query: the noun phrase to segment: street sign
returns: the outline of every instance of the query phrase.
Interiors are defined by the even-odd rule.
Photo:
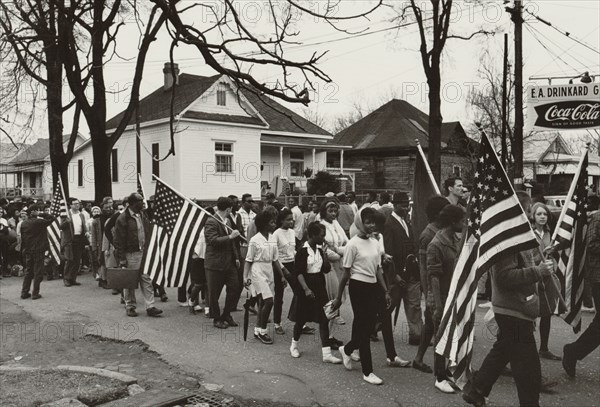
[[[575,84],[540,86],[528,86],[527,91],[527,114],[526,131],[568,130],[600,128],[600,84],[594,83],[584,84]]]

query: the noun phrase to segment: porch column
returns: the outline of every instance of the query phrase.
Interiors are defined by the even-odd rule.
[[[344,167],[344,149],[340,150],[340,174],[343,175]]]
[[[283,157],[283,146],[281,146],[279,147],[280,159],[280,178],[282,178],[284,177],[283,168],[284,170]]]
[[[356,179],[356,174],[355,172],[351,178],[352,182],[352,191],[356,191],[355,183]]]
[[[316,148],[313,148],[312,151],[312,170],[313,170],[312,174],[313,176],[315,175],[317,171],[315,167],[316,167]]]

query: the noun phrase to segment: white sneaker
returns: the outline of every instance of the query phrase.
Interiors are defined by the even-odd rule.
[[[367,376],[363,375],[363,379],[369,383],[372,384],[376,385],[380,385],[383,384],[383,380],[378,377],[373,373],[371,373]]]
[[[300,357],[300,353],[298,349],[299,348],[290,347],[290,353],[293,358],[298,358]]]
[[[490,308],[492,304],[489,300],[488,302],[483,303],[478,305],[479,308]]]
[[[205,309],[200,305],[195,305],[194,307],[194,311],[201,312]]]
[[[188,307],[189,305],[188,301],[182,302],[177,301],[177,304],[181,307]]]
[[[452,386],[451,386],[447,380],[440,381],[436,380],[435,383],[435,388],[439,390],[444,393],[451,394],[455,393],[455,391]]]
[[[324,363],[341,364],[342,360],[332,355],[331,348],[329,347],[323,347],[322,350],[322,360]]]
[[[582,306],[581,310],[582,312],[593,313],[595,312],[595,308],[593,307],[588,307]]]
[[[360,355],[358,350],[355,350],[350,356],[351,360],[355,362],[360,362]]]
[[[342,360],[344,365],[347,370],[352,370],[352,360],[350,356],[346,355],[345,351],[344,350],[344,346],[340,346],[339,349],[338,349],[342,357]]]

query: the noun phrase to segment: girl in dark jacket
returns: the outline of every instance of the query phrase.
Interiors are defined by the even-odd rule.
[[[332,355],[329,340],[329,321],[326,316],[323,308],[329,300],[326,288],[325,274],[331,272],[331,266],[319,245],[323,244],[326,232],[325,227],[317,221],[308,225],[308,239],[300,251],[295,256],[295,268],[298,282],[302,290],[295,293],[290,310],[290,319],[295,321],[292,343],[290,347],[291,356],[295,358],[300,357],[298,343],[305,322],[315,322],[319,324],[319,330],[322,346],[322,360],[327,363],[340,364],[342,360]]]
[[[429,282],[434,298],[433,317],[434,329],[437,333],[442,317],[444,307],[448,294],[460,243],[460,235],[462,231],[465,212],[461,206],[455,205],[448,205],[440,211],[439,219],[442,229],[437,233],[429,245],[427,251],[427,267]],[[435,388],[445,393],[454,393],[454,388],[450,385],[446,372],[446,362],[444,357],[436,353],[434,357],[434,373],[436,377]],[[436,346],[438,340],[436,334]]]

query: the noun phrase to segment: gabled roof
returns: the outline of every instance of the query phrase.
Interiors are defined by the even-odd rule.
[[[242,89],[243,94],[265,120],[269,125],[269,131],[300,133],[310,134],[315,135],[332,136],[329,132],[306,119],[272,99],[264,95],[259,96],[247,89]]]
[[[560,133],[555,133],[555,137],[554,135],[543,132],[532,136],[525,140],[524,145],[524,162],[541,162],[549,153],[556,157],[556,154],[572,155],[574,154],[573,150],[569,144]]]
[[[25,143],[16,143],[16,146],[9,142],[7,143],[0,143],[0,165],[6,165],[15,158],[22,152],[30,146]]]
[[[179,114],[213,85],[220,75],[205,77],[188,74],[180,74],[175,97],[173,110],[175,115]],[[139,107],[139,113],[141,117],[141,123],[168,118],[170,114],[171,105],[171,90],[164,90],[162,83],[159,88],[140,100]],[[115,129],[121,121],[124,115],[123,111],[106,122],[106,130]],[[136,118],[135,112],[129,121],[129,125],[135,124]]]
[[[418,139],[424,149],[428,149],[428,115],[404,100],[393,99],[334,136],[334,143],[351,145],[356,149],[414,148],[416,144],[415,139]],[[453,135],[460,132],[467,137],[459,121],[442,124],[442,144],[443,148],[448,145]]]
[[[242,89],[241,93],[267,122],[269,126],[268,130],[273,131],[332,136],[330,133],[264,95],[259,96],[247,89]],[[177,86],[174,104],[174,116],[181,113],[208,90],[222,75],[207,77],[183,73],[179,75],[179,82]],[[163,89],[163,85],[140,100],[141,123],[163,119],[167,119],[170,115],[171,91]],[[257,118],[198,112],[186,111],[183,117],[226,122],[263,125],[262,121]],[[107,121],[106,126],[108,130],[116,128],[125,113],[122,112]],[[131,125],[135,123],[135,115],[133,115],[128,124]]]
[[[37,162],[49,160],[50,150],[49,139],[45,138],[39,138],[36,142],[25,149],[10,161],[10,164],[21,164],[31,162]],[[71,133],[67,133],[63,135],[63,145],[66,146],[70,139]],[[85,141],[86,139],[79,133],[77,133],[77,137]]]
[[[29,162],[33,162],[44,161],[49,155],[49,139],[38,139],[35,143],[27,148],[14,158],[9,164],[19,164]]]

